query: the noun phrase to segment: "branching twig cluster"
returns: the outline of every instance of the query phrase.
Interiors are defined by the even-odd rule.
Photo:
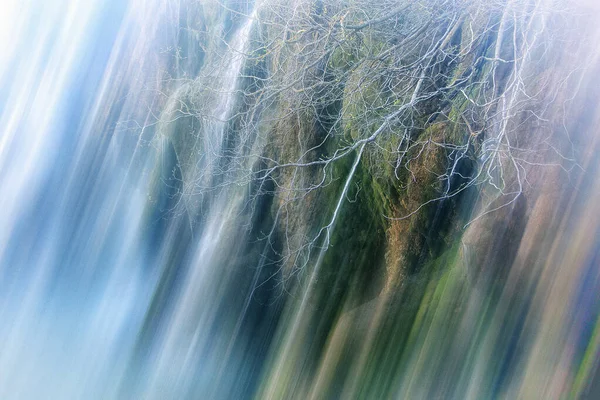
[[[246,206],[251,207],[258,196],[275,193],[279,205],[273,218],[276,226],[263,237],[270,252],[280,255],[273,262],[289,270],[288,277],[305,268],[314,257],[314,250],[327,247],[338,209],[333,211],[334,218],[319,230],[299,229],[292,210],[340,178],[338,165],[358,164],[366,156],[372,173],[393,178],[399,188],[416,179],[415,168],[421,158],[434,151],[445,155],[443,168],[430,168],[431,179],[421,184],[434,185],[437,194],[416,207],[385,216],[390,219],[407,219],[429,204],[452,198],[472,187],[491,187],[506,200],[487,212],[510,205],[519,197],[528,183],[527,174],[532,166],[551,164],[567,170],[576,166],[573,156],[552,143],[551,121],[557,116],[547,115],[551,102],[564,101],[573,76],[555,76],[548,70],[552,46],[562,46],[568,35],[557,27],[569,10],[559,1],[471,0],[263,0],[250,7],[228,4],[219,5],[238,22],[204,46],[212,49],[198,77],[167,75],[173,94],[157,91],[157,96],[165,98],[166,107],[142,128],[157,124],[172,135],[188,135],[183,148],[176,149],[178,174],[173,175],[178,187],[178,207],[192,213],[194,199],[232,187],[249,187]],[[183,120],[188,121],[189,132],[173,132],[165,128]],[[546,139],[532,141],[529,131],[547,131]],[[345,198],[355,167],[351,168],[339,199]],[[276,237],[284,246],[275,246]]]

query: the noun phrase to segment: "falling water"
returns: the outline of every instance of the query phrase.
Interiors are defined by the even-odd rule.
[[[139,28],[140,21],[124,3],[92,1],[49,3],[33,1],[18,6],[24,9],[14,17],[10,38],[16,38],[12,56],[1,81],[2,105],[2,192],[1,309],[3,320],[0,336],[5,345],[0,356],[0,398],[105,398],[113,395],[111,384],[124,372],[127,349],[131,345],[146,308],[153,278],[140,276],[144,261],[138,245],[143,225],[146,178],[131,161],[135,155],[137,138],[117,136],[103,130],[107,121],[107,103],[122,95],[116,85],[126,77],[116,70],[134,65],[134,59],[123,61],[122,49],[130,44],[125,32]],[[148,47],[148,43],[137,43],[138,47]]]
[[[263,174],[275,148],[302,130],[275,124],[268,100],[244,126],[240,116],[255,99],[248,90],[248,60],[263,32],[262,3],[149,0],[8,0],[0,17],[0,313],[0,399],[111,399],[364,398],[577,398],[597,380],[600,343],[598,245],[600,179],[597,153],[598,93],[592,89],[599,62],[598,50],[577,55],[585,66],[577,69],[579,90],[555,109],[577,109],[561,129],[578,132],[579,164],[567,179],[554,172],[532,173],[528,196],[454,234],[458,239],[433,258],[431,275],[401,271],[402,282],[394,292],[391,271],[377,267],[390,254],[370,254],[367,280],[353,269],[361,250],[345,248],[344,239],[380,234],[383,243],[391,232],[369,228],[378,222],[365,219],[359,228],[348,225],[363,187],[371,140],[355,147],[353,162],[334,170],[323,187],[331,197],[307,197],[297,216],[286,208],[285,178]],[[295,283],[285,286],[285,245],[295,233],[281,228],[284,220],[304,237],[316,238]],[[518,84],[497,115],[506,130],[512,106],[523,98]],[[484,213],[485,194],[456,208]],[[368,279],[379,279],[385,282],[365,295]],[[302,14],[305,1],[295,1],[292,14]],[[483,141],[484,153],[499,142]],[[309,179],[296,170],[291,181]],[[509,241],[510,252],[495,242]],[[330,26],[344,27],[343,17]],[[288,32],[281,42],[294,42]],[[285,204],[273,213],[271,204]]]
[[[191,384],[198,385],[199,376],[217,368],[219,359],[226,352],[214,343],[210,330],[219,316],[218,303],[221,267],[226,264],[222,254],[237,247],[245,240],[240,227],[248,223],[241,211],[246,191],[237,187],[229,187],[209,193],[213,198],[201,211],[202,221],[199,229],[190,228],[199,234],[192,241],[189,258],[186,263],[184,275],[173,303],[172,314],[162,322],[168,327],[163,334],[150,374],[150,382],[143,398],[161,398],[154,393],[165,393],[174,382],[185,391]],[[182,183],[198,193],[182,192],[183,202],[192,202],[195,197],[204,195],[202,188],[195,188],[198,182],[218,174],[214,170],[222,167],[216,164],[225,150],[227,122],[234,109],[238,95],[237,87],[255,16],[251,14],[235,32],[218,65],[222,68],[211,84],[211,90],[215,92],[214,104],[210,104],[209,116],[215,116],[215,120],[206,124],[201,134],[203,160],[184,175]],[[194,86],[208,83],[200,78],[191,82],[186,90],[195,90]],[[208,387],[211,382],[203,382]],[[175,102],[182,101],[174,97]]]
[[[159,148],[173,138],[166,137],[169,125],[151,111],[156,90],[145,90],[154,78],[169,68],[167,56],[156,65],[156,55],[172,44],[160,36],[176,13],[167,2],[65,2],[64,7],[32,2],[15,25],[23,38],[14,48],[31,48],[31,53],[12,58],[2,82],[3,103],[2,168],[2,313],[4,320],[0,335],[6,346],[0,356],[0,398],[94,398],[131,397],[158,398],[186,396],[193,378],[215,367],[218,347],[200,363],[196,361],[211,344],[210,327],[218,316],[217,305],[220,252],[244,239],[235,233],[243,223],[238,216],[246,192],[236,187],[221,190],[202,212],[201,220],[189,221],[190,246],[178,267],[177,290],[168,295],[169,309],[150,347],[140,343],[162,280],[171,269],[173,240],[181,240],[179,220],[175,217],[159,250],[149,253],[146,249],[148,214],[148,193],[152,188],[154,174],[168,158]],[[195,198],[204,193],[193,185],[213,173],[226,141],[227,122],[236,104],[236,91],[255,16],[248,15],[223,46],[224,52],[213,80],[192,78],[175,90],[165,106],[166,112],[180,101],[179,94],[193,92],[208,84],[213,93],[198,147],[204,156],[195,166],[185,171],[184,183],[193,193],[182,190],[181,200],[190,219]],[[32,27],[26,25],[38,12],[46,13],[40,25]],[[136,366],[140,359],[151,362],[152,366]]]

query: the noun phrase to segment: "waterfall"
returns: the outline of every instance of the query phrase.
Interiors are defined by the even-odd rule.
[[[459,2],[428,0],[422,2],[274,0],[7,0],[0,15],[0,252],[0,399],[95,399],[468,398],[579,398],[598,389],[600,336],[600,229],[598,136],[600,51],[590,48],[600,36],[591,16],[565,12],[561,1],[532,0],[526,8],[514,0]],[[597,8],[591,0],[573,0],[578,7]]]
[[[123,58],[123,49],[146,52],[157,43],[142,41],[132,44],[123,33],[142,24],[151,29],[155,22],[138,14],[126,3],[118,1],[48,2],[33,1],[25,3],[14,18],[12,38],[16,40],[12,60],[0,80],[3,106],[0,115],[2,126],[0,196],[2,200],[0,266],[1,315],[0,339],[4,344],[0,357],[0,397],[8,399],[59,398],[112,398],[117,381],[126,368],[127,356],[147,307],[155,276],[142,277],[145,261],[140,249],[147,181],[143,174],[143,153],[137,137],[113,134],[106,106],[124,95],[119,86],[133,69],[142,69],[149,64],[133,58]],[[131,111],[132,103],[120,103],[124,114]],[[148,8],[157,12],[157,4],[148,3]]]
[[[198,132],[202,157],[183,174],[183,185],[190,189],[182,191],[181,195],[191,219],[200,218],[198,224],[190,223],[195,235],[190,244],[190,255],[180,267],[184,271],[168,317],[161,323],[168,327],[160,337],[156,353],[151,357],[153,366],[147,372],[149,382],[143,394],[144,398],[162,398],[157,393],[172,392],[185,393],[193,388],[209,387],[216,383],[208,381],[209,372],[216,369],[225,350],[215,343],[211,328],[219,317],[220,297],[220,285],[224,285],[222,268],[228,266],[224,255],[246,242],[242,227],[248,224],[249,214],[240,212],[247,195],[247,187],[229,186],[221,188],[210,187],[219,185],[217,169],[228,167],[220,165],[228,138],[228,123],[240,97],[238,88],[256,14],[252,13],[247,17],[225,45],[224,53],[218,61],[216,75],[209,75],[193,80],[182,90],[177,91],[172,101],[176,103],[182,100],[178,96],[182,93],[195,95],[209,85],[211,103],[205,107],[206,121]],[[198,202],[208,199],[202,208],[191,204],[199,198]]]
[[[212,345],[210,327],[218,317],[222,254],[246,241],[239,228],[248,222],[240,210],[247,195],[247,187],[212,188],[227,141],[228,125],[240,96],[238,89],[256,13],[246,16],[222,46],[223,50],[211,76],[191,79],[174,91],[165,109],[178,106],[181,94],[192,96],[203,90],[212,91],[203,116],[205,122],[197,137],[197,149],[203,156],[183,176],[190,191],[182,190],[181,203],[185,203],[193,236],[178,269],[180,278],[161,326],[162,333],[144,332],[165,269],[172,268],[170,256],[182,228],[175,217],[161,245],[149,257],[144,250],[148,220],[148,191],[153,185],[153,171],[160,167],[166,155],[159,150],[169,139],[160,130],[170,129],[170,123],[157,123],[154,112],[140,118],[140,104],[153,104],[153,92],[143,91],[153,74],[167,69],[169,60],[157,66],[151,57],[170,45],[168,39],[156,39],[163,26],[172,23],[168,4],[158,1],[126,4],[94,2],[69,3],[69,13],[54,11],[31,37],[45,37],[57,26],[65,26],[54,41],[18,44],[32,46],[32,56],[14,61],[29,64],[17,78],[31,93],[3,79],[2,91],[10,94],[1,116],[4,129],[1,146],[2,179],[0,185],[3,206],[0,255],[2,296],[1,311],[6,323],[0,329],[0,337],[7,346],[0,356],[0,396],[4,398],[112,398],[132,395],[161,399],[166,392],[178,398],[199,385],[194,380],[216,366],[219,348],[206,351]],[[73,92],[78,84],[93,92],[80,94],[87,102],[78,109],[61,96]],[[82,57],[85,46],[96,46],[104,66],[93,66],[98,60]],[[123,87],[135,75],[138,86],[129,87],[129,96],[122,103]],[[148,353],[151,366],[136,366],[139,353]],[[129,42],[128,32],[136,31],[147,35],[146,39]],[[75,127],[67,129],[68,116],[81,114]],[[113,36],[105,42],[93,36],[96,30]],[[138,343],[144,334],[152,336],[150,348]],[[43,46],[53,46],[50,60],[43,57]],[[201,209],[196,201],[199,197],[211,199]],[[142,376],[131,376],[131,371],[142,368]],[[42,4],[33,3],[28,10],[32,13]],[[28,376],[35,376],[39,383],[30,385]],[[116,113],[109,111],[116,103],[121,107]],[[140,387],[131,392],[132,379]],[[93,70],[87,77],[77,71]],[[80,42],[68,43],[68,37],[74,37]],[[97,350],[103,358],[89,356]],[[29,106],[30,97],[35,98],[34,107]]]

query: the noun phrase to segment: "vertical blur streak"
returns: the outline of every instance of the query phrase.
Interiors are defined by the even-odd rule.
[[[139,244],[146,193],[145,152],[139,149],[139,136],[125,132],[114,136],[115,116],[139,113],[138,103],[144,99],[141,84],[160,68],[154,59],[150,65],[142,59],[152,46],[161,45],[155,33],[160,3],[129,4],[125,1],[61,0],[46,1],[28,0],[3,4],[0,40],[3,49],[0,82],[0,238],[0,343],[0,399],[65,398],[111,398],[126,364],[128,342],[132,342],[145,310],[153,276],[140,279],[144,258]]]
[[[172,205],[173,195],[159,193],[173,184],[173,170],[182,168],[181,155],[173,142],[169,112],[176,113],[184,94],[203,90],[209,84],[217,94],[208,107],[216,122],[208,122],[201,140],[195,142],[203,151],[192,154],[194,167],[183,172],[185,181],[218,178],[218,157],[226,138],[227,121],[236,105],[235,93],[255,16],[248,15],[233,31],[230,41],[221,45],[224,54],[211,83],[176,76],[178,68],[198,69],[197,62],[178,58],[173,68],[173,53],[179,38],[184,1],[152,0],[32,0],[25,3],[8,3],[0,38],[6,50],[2,55],[0,93],[2,135],[0,139],[0,302],[0,399],[34,399],[187,398],[199,387],[214,389],[213,373],[224,377],[226,391],[235,377],[227,366],[240,362],[232,350],[240,329],[216,343],[210,329],[221,315],[216,311],[227,275],[219,269],[235,246],[242,248],[245,238],[236,231],[244,223],[238,218],[247,190],[235,187],[215,196],[202,214],[202,223],[194,219],[198,211],[198,194],[187,194]],[[177,217],[181,205],[185,218]]]

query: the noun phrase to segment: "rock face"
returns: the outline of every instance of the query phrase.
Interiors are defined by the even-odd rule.
[[[207,392],[210,398],[547,398],[579,397],[595,364],[584,359],[598,350],[591,337],[569,327],[571,313],[584,301],[575,297],[583,275],[597,280],[598,271],[589,265],[595,254],[599,212],[591,199],[598,194],[596,125],[598,96],[592,84],[598,63],[588,44],[593,36],[589,21],[552,1],[373,1],[269,0],[255,4],[183,2],[176,19],[174,52],[158,91],[157,112],[152,114],[153,183],[147,209],[148,220],[159,220],[155,244],[160,276],[131,364],[140,364],[127,394],[149,395],[155,387],[184,397]],[[148,376],[162,376],[166,382],[148,386]],[[594,311],[573,317],[581,323],[592,318]],[[170,388],[169,379],[179,382],[182,387]]]

